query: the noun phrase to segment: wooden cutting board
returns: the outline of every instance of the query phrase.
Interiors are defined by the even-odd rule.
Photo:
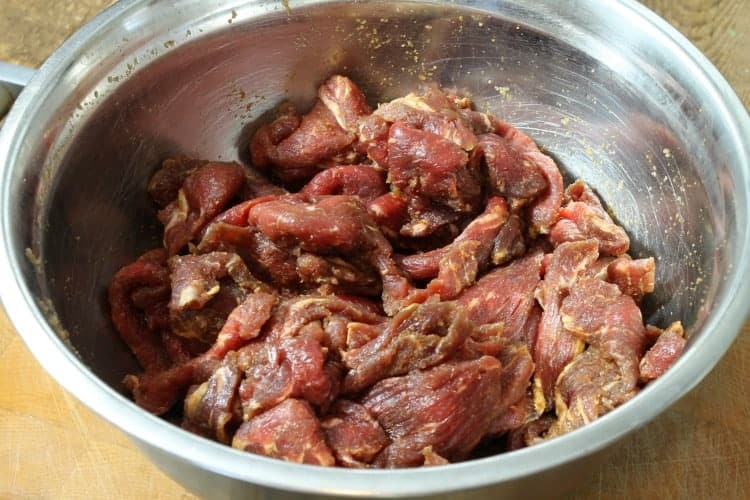
[[[152,465],[120,432],[110,426],[60,388],[34,360],[0,309],[0,498],[194,498]],[[612,457],[593,470],[590,481],[576,489],[575,499],[644,498],[670,499],[675,498],[750,498],[750,322],[726,356],[698,388],[641,431],[627,439]],[[645,3],[675,25],[703,50],[729,80],[747,107],[750,100],[750,0],[650,0]],[[0,59],[33,66],[40,64],[70,33],[110,3],[105,0],[81,0],[63,3],[53,0],[0,0]]]

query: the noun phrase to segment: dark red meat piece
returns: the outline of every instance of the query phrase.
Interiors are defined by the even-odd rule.
[[[374,325],[382,323],[385,319],[381,314],[378,307],[365,299],[349,297],[340,297],[333,295],[324,296],[316,295],[302,295],[283,301],[276,310],[268,334],[272,339],[297,336],[304,326],[312,322],[329,320],[335,316],[341,316],[352,322]]]
[[[229,208],[214,218],[209,224],[206,231],[204,231],[204,236],[213,223],[224,223],[236,226],[247,227],[249,223],[249,211],[256,205],[270,201],[281,195],[265,195],[241,202]]]
[[[381,229],[389,235],[394,235],[398,233],[400,228],[405,224],[408,216],[408,205],[405,199],[392,193],[387,193],[371,201],[367,207],[368,212]]]
[[[149,181],[147,190],[152,199],[161,207],[165,207],[172,202],[177,199],[178,193],[184,182],[190,174],[198,168],[205,165],[210,162],[203,160],[193,159],[183,156],[164,160],[160,169],[156,171]]]
[[[478,173],[471,170],[466,152],[454,143],[436,134],[411,127],[398,121],[392,125],[389,131],[388,146],[388,173],[391,186],[411,196],[421,196],[459,212],[471,212],[478,208],[481,191]]]
[[[368,104],[364,95],[354,82],[344,76],[334,75],[321,86],[318,93],[319,98],[332,113],[341,128],[355,135],[358,131],[359,120],[363,117],[370,114],[372,110]]]
[[[297,268],[297,262],[292,249],[278,245],[263,233],[256,230],[249,233],[249,245],[244,248],[243,255],[251,268],[263,279],[278,286],[292,288],[300,284],[300,278]]]
[[[328,350],[323,344],[323,332],[318,329],[306,329],[305,334],[275,339],[268,338],[254,343],[243,349],[243,365],[246,376],[240,386],[240,394],[245,421],[289,398],[301,398],[320,408],[326,409],[338,394],[340,374],[333,366],[326,364]]]
[[[241,189],[245,180],[245,173],[242,167],[236,163],[223,163],[211,162],[197,168],[186,178],[178,193],[177,199],[172,202],[159,212],[159,219],[164,225],[164,243],[169,255],[175,255],[189,242],[195,239],[201,232],[207,223],[221,212],[227,204]]]
[[[550,232],[550,241],[556,245],[568,241],[577,241],[594,238],[599,242],[600,252],[604,255],[621,255],[628,251],[629,245],[629,238],[623,229],[614,223],[609,215],[603,207],[599,199],[583,181],[578,180],[566,189],[567,202],[559,212],[560,218]]]
[[[299,193],[308,198],[317,195],[348,195],[357,196],[367,203],[387,192],[385,181],[385,173],[369,165],[343,165],[330,168],[319,173],[308,182]]]
[[[485,134],[480,136],[477,151],[482,157],[486,166],[489,184],[494,192],[508,198],[513,208],[524,206],[544,191],[547,187],[547,181],[538,165],[523,156],[523,152],[516,149],[514,144],[495,134]]]
[[[500,229],[495,239],[493,248],[491,253],[493,264],[498,265],[504,264],[524,254],[526,250],[526,246],[523,234],[523,223],[518,215],[512,214]]]
[[[640,310],[632,297],[623,294],[617,286],[594,278],[582,278],[571,288],[570,293],[563,301],[561,309],[562,321],[566,329],[591,345],[585,352],[577,356],[561,373],[555,388],[555,396],[557,420],[546,437],[553,437],[568,432],[594,420],[633,397],[638,390],[639,370],[639,361],[643,353],[646,337]]]
[[[527,322],[534,321],[530,317],[537,306],[534,293],[540,281],[542,252],[532,252],[504,267],[494,269],[479,280],[476,285],[464,291],[457,299],[458,305],[465,309],[470,320],[479,325],[495,323],[502,323],[505,334],[509,339],[525,342],[529,345],[533,345],[533,338],[528,338]]]
[[[337,460],[338,464],[347,467],[358,468],[367,467],[378,453],[390,442],[385,432],[365,407],[357,403],[343,399],[338,399],[334,405],[330,414],[321,421],[326,440]]]
[[[389,242],[377,228],[367,213],[362,203],[357,197],[338,195],[320,197],[309,204],[294,197],[281,198],[253,207],[250,212],[250,222],[255,225],[272,240],[288,245],[293,244],[310,253],[329,254],[336,253],[356,255],[358,259],[377,270],[382,282],[384,308],[390,315],[404,303],[412,290],[411,285],[395,264],[392,257],[392,248]]]
[[[476,242],[476,246],[468,257],[472,260],[475,270],[474,275],[489,264],[493,257],[492,252],[496,238],[501,228],[508,219],[508,206],[502,198],[493,197],[488,202],[484,212],[471,222],[457,238],[450,245],[432,251],[394,257],[398,265],[413,279],[427,279],[436,277],[439,272],[448,267],[441,265],[441,261],[447,257],[453,252],[460,250],[464,242]]]
[[[467,320],[463,311],[450,302],[430,302],[423,304],[409,306],[393,317],[381,335],[361,347],[348,350],[343,356],[344,364],[349,370],[344,380],[343,390],[347,393],[356,393],[368,387],[377,381],[390,376],[402,375],[414,369],[425,369],[435,365],[448,358],[471,334],[474,325]]]
[[[236,353],[229,353],[208,380],[189,391],[185,399],[184,410],[184,416],[185,426],[202,434],[226,444],[230,443],[233,434],[242,419],[236,403],[237,399],[237,392],[241,378],[241,371],[237,365]]]
[[[172,283],[172,293],[169,305],[170,320],[173,332],[183,337],[196,339],[209,343],[213,341],[232,310],[243,301],[248,293],[267,291],[268,287],[256,279],[248,270],[241,258],[235,254],[223,252],[214,252],[206,254],[170,257],[169,266]]]
[[[381,285],[378,273],[368,265],[358,266],[339,257],[323,257],[308,253],[304,253],[297,258],[297,271],[303,284],[308,288],[317,289],[319,293],[327,294],[336,293],[344,293],[374,297],[380,296],[381,290]]]
[[[262,328],[270,318],[277,299],[273,294],[258,292],[249,295],[230,313],[218,334],[215,342],[207,352],[207,356],[222,359],[229,351],[235,351],[251,340],[259,336]]]
[[[404,376],[384,379],[373,386],[362,398],[362,403],[377,420],[392,441],[375,459],[376,466],[391,468],[422,465],[424,461],[423,450],[430,446],[434,452],[452,462],[466,458],[485,434],[491,423],[503,409],[499,407],[502,397],[499,390],[502,374],[500,361],[492,357],[486,356],[477,360],[460,362],[448,362],[425,371],[414,371]]]
[[[686,345],[683,328],[680,322],[675,322],[670,325],[658,338],[655,343],[646,353],[641,360],[639,366],[641,382],[646,383],[656,379],[665,373],[668,368],[672,366],[681,355]]]
[[[497,407],[504,409],[493,422],[487,434],[500,434],[512,428],[508,426],[509,413],[520,413],[512,408],[516,404],[523,405],[524,420],[528,411],[526,396],[535,367],[527,346],[521,343],[510,343],[497,355],[502,365],[501,392],[502,398]]]
[[[399,236],[415,239],[430,237],[430,240],[440,241],[445,238],[439,235],[449,233],[449,240],[458,234],[457,225],[460,221],[461,213],[425,197],[411,196],[407,204],[407,212],[408,218],[399,230]]]
[[[214,222],[207,227],[204,237],[196,248],[199,253],[219,251],[238,254],[260,279],[279,287],[290,288],[295,287],[301,283],[297,268],[297,259],[293,254],[293,249],[281,247],[255,228],[251,227],[234,225],[222,222]]]
[[[274,241],[298,243],[304,251],[326,254],[333,251],[344,252],[351,251],[360,245],[363,207],[355,197],[337,196],[322,197],[315,202],[308,203],[292,197],[280,198],[252,207],[249,216],[250,222],[258,227],[260,231]]]
[[[242,424],[234,436],[232,446],[241,450],[297,463],[327,466],[335,465],[335,459],[325,441],[319,422],[312,409],[307,402],[295,399],[288,399],[282,403],[268,411]]]
[[[230,316],[234,316],[233,321],[220,332],[214,345],[202,354],[196,357],[185,359],[169,368],[159,370],[147,371],[144,375],[138,376],[130,375],[126,377],[125,384],[134,395],[137,403],[152,413],[162,414],[169,410],[184,394],[190,385],[204,383],[222,359],[232,350],[236,349],[257,335],[268,320],[275,298],[267,293],[259,292],[248,297]],[[234,320],[247,318],[239,328],[233,327]],[[247,316],[252,313],[252,318]]]
[[[187,390],[192,384],[201,384],[208,379],[219,364],[218,360],[204,356],[199,356],[183,363],[174,365],[168,369],[155,371],[148,371],[139,376],[127,375],[123,382],[125,386],[133,395],[137,404],[148,411],[157,415],[161,415],[165,413],[184,397]]]
[[[441,90],[435,87],[427,87],[419,94],[410,94],[381,105],[372,115],[390,123],[400,122],[436,135],[455,144],[465,151],[470,151],[476,147],[477,139],[470,126],[459,112],[455,102]],[[370,130],[378,130],[378,127],[369,126]],[[370,136],[379,137],[371,132]]]
[[[337,364],[336,357],[328,357],[332,349],[343,349],[346,341],[346,329],[349,322],[377,324],[383,321],[374,308],[366,302],[330,296],[302,296],[282,302],[276,310],[272,319],[265,327],[265,334],[241,349],[241,366],[247,375],[240,388],[244,419],[248,418],[276,405],[288,398],[302,398],[325,410],[338,394],[341,369]]]
[[[274,174],[285,183],[293,184],[308,180],[319,170],[317,166],[326,161],[337,163],[350,163],[357,158],[351,147],[356,139],[356,122],[359,117],[369,114],[370,110],[360,90],[346,77],[334,76],[321,87],[318,100],[309,113],[300,119],[295,117],[294,111],[286,111],[274,123],[260,128],[253,137],[250,147],[252,161],[254,166],[261,169],[268,169],[274,166]]]
[[[146,317],[143,312],[134,304],[133,295],[144,289],[151,290],[155,287],[163,287],[169,285],[169,274],[164,262],[166,253],[162,250],[149,251],[135,262],[119,270],[113,278],[108,289],[108,298],[110,306],[112,320],[117,331],[133,353],[144,370],[149,371],[165,368],[169,364],[169,360],[159,335],[149,327]]]
[[[520,157],[531,165],[535,165],[546,181],[547,186],[529,206],[530,231],[533,235],[548,234],[551,228],[559,218],[559,212],[563,199],[563,181],[561,173],[552,158],[542,153],[532,139],[512,126],[498,120],[495,124],[497,134],[501,136]]]
[[[356,146],[356,150],[363,155],[366,155],[377,166],[385,167],[387,159],[387,142],[390,125],[384,118],[378,115],[377,111],[369,116],[362,117],[358,125],[358,142]]]
[[[645,337],[645,331],[640,310],[632,297],[624,294],[616,285],[593,278],[586,277],[581,279],[571,286],[569,295],[563,299],[560,312],[563,324],[566,330],[584,339],[588,344],[603,345],[612,340],[617,344],[627,345],[629,351],[635,352],[640,357]],[[615,344],[611,344],[609,348],[614,348]]]
[[[337,122],[335,117],[323,103],[318,101],[309,112],[301,118],[299,128],[278,143],[274,143],[268,128],[262,127],[256,132],[251,144],[251,155],[254,166],[262,170],[273,168],[273,174],[286,184],[292,185],[306,181],[312,177],[320,170],[317,165],[346,151],[355,139],[355,135],[342,129]]]
[[[552,405],[554,385],[558,376],[563,369],[583,347],[582,341],[567,331],[563,324],[560,310],[563,300],[583,272],[598,259],[598,243],[594,240],[586,240],[581,242],[565,243],[556,248],[546,269],[545,277],[537,289],[537,298],[543,310],[534,347],[534,360],[536,364],[535,381],[535,393],[540,412],[544,407],[548,408]]]

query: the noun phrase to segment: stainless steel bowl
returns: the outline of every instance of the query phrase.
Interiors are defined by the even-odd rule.
[[[750,291],[748,214],[750,177],[750,119],[726,81],[692,45],[654,14],[632,1],[537,1],[378,2],[164,1],[131,0],[118,3],[75,34],[46,62],[20,96],[0,134],[1,297],[10,319],[40,362],[67,390],[130,436],[167,473],[193,491],[210,497],[326,495],[404,496],[461,493],[466,496],[559,493],[579,481],[599,452],[654,417],[696,385],[716,363],[738,332],[748,310]],[[245,144],[258,119],[287,97],[303,107],[312,101],[317,84],[334,71],[349,75],[379,101],[399,95],[429,79],[471,93],[476,104],[525,130],[558,160],[568,176],[587,179],[632,235],[635,253],[656,255],[658,291],[645,303],[648,322],[661,324],[682,318],[690,335],[688,351],[668,373],[633,400],[585,428],[537,446],[507,454],[441,467],[415,470],[359,471],[296,465],[243,453],[190,434],[137,408],[123,393],[120,380],[137,366],[109,322],[104,290],[115,270],[158,242],[159,231],[152,223],[154,211],[143,187],[162,158],[181,152],[201,157],[245,160]]]

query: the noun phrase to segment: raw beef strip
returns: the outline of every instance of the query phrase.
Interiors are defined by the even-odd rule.
[[[398,265],[413,279],[428,279],[436,277],[443,268],[440,263],[453,251],[460,248],[463,243],[472,241],[478,244],[472,256],[474,261],[474,267],[478,269],[486,267],[494,259],[492,253],[497,235],[504,224],[508,219],[508,207],[504,200],[498,197],[492,197],[488,202],[484,212],[474,219],[454,241],[447,246],[431,251],[404,256],[398,255],[394,257]]]
[[[172,202],[177,199],[178,193],[184,182],[190,174],[198,168],[205,165],[210,162],[204,160],[192,159],[185,156],[180,156],[164,160],[160,169],[155,172],[148,183],[147,190],[152,199],[163,209]]]
[[[142,309],[137,307],[137,294],[144,289],[169,287],[169,273],[165,264],[166,254],[161,248],[148,252],[132,263],[119,270],[112,279],[108,289],[108,296],[111,312],[111,317],[115,327],[123,340],[133,353],[143,369],[147,371],[163,369],[169,365],[169,358],[157,332],[150,328],[147,318]]]
[[[345,317],[348,323],[363,323],[369,325],[379,325],[386,320],[377,306],[365,299],[352,297],[341,297],[333,295],[300,295],[286,300],[279,305],[269,326],[268,336],[274,338],[293,337],[299,334],[302,328],[310,323],[318,321],[328,321],[337,316]],[[333,348],[343,348],[343,344],[334,343]]]
[[[450,356],[472,332],[474,325],[466,319],[465,313],[450,302],[430,302],[423,304],[414,304],[404,309],[392,319],[381,335],[359,348],[349,350],[343,354],[344,364],[349,370],[344,380],[344,393],[356,393],[368,387],[380,379],[391,376],[402,375],[414,369],[425,369],[441,362]]]
[[[371,201],[367,206],[368,212],[384,233],[391,237],[395,236],[406,222],[408,215],[408,204],[404,198],[393,193],[387,193]]]
[[[267,170],[273,168],[273,172],[283,183],[292,184],[307,181],[319,171],[318,165],[327,162],[349,163],[356,158],[352,146],[356,139],[356,124],[359,117],[367,115],[371,111],[362,93],[351,80],[341,76],[334,76],[319,88],[319,99],[309,113],[299,118],[293,110],[286,108],[273,123],[262,127],[255,133],[250,146],[252,162],[256,168]]]
[[[184,421],[185,427],[226,444],[230,443],[232,436],[242,419],[241,414],[237,409],[237,392],[242,375],[241,371],[237,365],[237,355],[233,351],[225,357],[220,365],[206,382],[196,386],[189,391],[185,399],[184,408]]]
[[[523,235],[523,224],[519,216],[515,214],[511,214],[498,233],[492,251],[492,262],[496,265],[501,265],[523,255],[526,250],[526,244]]]
[[[398,121],[390,127],[388,142],[388,178],[391,188],[405,193],[411,197],[421,197],[448,208],[456,212],[475,212],[479,207],[481,192],[480,175],[476,168],[468,162],[468,156],[465,151],[453,143],[436,134],[411,127]]]
[[[310,253],[355,255],[376,270],[381,277],[383,305],[387,314],[394,314],[407,300],[413,288],[393,260],[391,245],[369,216],[360,199],[354,196],[333,195],[319,197],[307,203],[295,197],[280,198],[252,207],[249,216],[250,222],[255,225],[274,242],[299,245],[301,249]]]
[[[329,168],[319,173],[304,186],[300,192],[306,199],[318,195],[351,195],[360,197],[363,202],[367,203],[384,194],[388,191],[385,181],[385,173],[370,165],[342,165]]]
[[[267,336],[261,340],[257,340],[242,349],[242,360],[240,364],[245,372],[245,377],[240,386],[240,395],[244,420],[248,419],[263,412],[289,398],[301,398],[316,406],[325,410],[339,393],[340,370],[327,363],[328,349],[323,345],[324,335],[320,329],[309,328],[297,336],[272,339]]]
[[[561,309],[562,322],[567,330],[589,344],[588,349],[567,365],[558,378],[555,388],[555,397],[557,420],[546,437],[552,437],[566,433],[594,420],[633,397],[638,392],[639,360],[643,353],[646,337],[640,310],[632,297],[623,294],[616,285],[593,278],[582,278],[571,288],[570,293],[563,301]]]
[[[282,403],[268,411],[242,424],[233,437],[232,446],[241,450],[293,462],[326,466],[335,465],[335,459],[326,443],[318,420],[308,403],[297,399],[287,399]]]
[[[457,461],[466,458],[486,433],[491,423],[504,408],[499,408],[503,397],[498,389],[501,383],[502,371],[500,362],[492,357],[486,356],[477,360],[445,363],[425,371],[414,371],[404,376],[384,379],[373,386],[362,398],[362,403],[377,420],[392,441],[375,459],[375,465],[390,468],[422,465],[424,461],[423,450],[430,446],[434,452],[450,461]]]
[[[230,201],[242,188],[245,180],[245,173],[242,167],[236,163],[226,163],[210,162],[195,169],[185,180],[178,192],[177,198],[159,212],[159,219],[164,225],[164,245],[170,255],[174,255],[184,248],[187,243],[196,239],[206,225],[223,210]]]
[[[319,293],[326,294],[344,293],[348,294],[375,297],[380,296],[382,289],[378,273],[366,264],[356,265],[340,257],[323,257],[308,253],[302,253],[297,259],[297,270],[302,284],[311,289],[316,289]]]
[[[607,281],[611,282],[617,285],[623,293],[631,296],[639,303],[643,296],[654,291],[655,281],[655,261],[653,257],[642,259],[632,259],[626,254],[612,261],[607,267]]]
[[[495,134],[485,134],[480,136],[477,151],[482,157],[486,166],[489,184],[495,193],[507,197],[512,208],[525,206],[545,190],[548,186],[546,178],[537,164],[523,157],[523,152],[515,149],[514,144]]]
[[[256,279],[248,270],[241,258],[236,254],[221,252],[212,252],[206,254],[178,256],[170,258],[169,263],[172,285],[172,293],[169,305],[170,320],[173,332],[183,337],[197,339],[207,343],[212,343],[230,312],[245,299],[248,293],[270,291],[269,287]]]
[[[413,127],[435,134],[455,144],[465,151],[471,151],[476,147],[477,139],[465,117],[459,112],[455,102],[440,89],[433,87],[426,87],[420,95],[412,93],[379,106],[373,113],[372,118],[382,120],[387,123],[401,122]],[[383,130],[371,121],[364,126],[360,125],[360,132],[364,128],[370,134],[364,134],[366,139],[383,137],[372,130]]]
[[[532,139],[522,132],[506,123],[495,120],[496,133],[500,136],[509,144],[511,148],[519,154],[523,161],[536,166],[546,181],[547,186],[529,206],[528,212],[530,224],[530,231],[532,235],[547,234],[558,219],[563,199],[563,178],[553,159],[542,153]]]
[[[228,352],[237,350],[251,340],[259,336],[263,326],[271,316],[277,301],[277,296],[264,292],[257,292],[247,296],[245,300],[232,310],[218,334],[215,342],[207,352],[207,355],[219,359],[223,358]]]
[[[229,315],[232,321],[219,332],[215,344],[201,355],[183,361],[167,369],[148,371],[141,376],[128,375],[124,383],[133,394],[138,405],[157,415],[165,413],[181,398],[190,385],[203,383],[209,378],[221,360],[230,350],[234,350],[260,334],[261,330],[270,317],[275,298],[267,293],[260,292],[250,296]],[[236,325],[235,320],[242,320],[242,325]]]
[[[566,203],[559,212],[560,218],[550,233],[550,241],[556,245],[568,241],[577,241],[594,238],[599,242],[600,253],[604,255],[621,255],[627,252],[629,247],[629,238],[623,229],[614,223],[593,191],[583,181],[579,180],[567,187],[565,194]]]
[[[541,321],[538,330],[533,354],[536,367],[534,386],[539,413],[552,406],[555,381],[562,370],[584,347],[582,341],[566,330],[561,319],[560,309],[563,298],[567,295],[582,273],[598,259],[598,244],[596,240],[587,240],[579,242],[564,243],[555,249],[548,264],[544,278],[536,290],[537,299],[543,310]]]
[[[534,251],[506,266],[494,269],[481,278],[474,286],[464,291],[457,299],[458,304],[465,309],[470,320],[479,325],[495,323],[502,323],[507,338],[524,342],[528,345],[533,346],[533,338],[527,338],[528,330],[524,327],[530,320],[532,313],[537,306],[534,292],[540,281],[541,265],[543,254],[539,251]]]
[[[660,334],[655,343],[646,353],[641,360],[639,366],[641,382],[646,383],[656,379],[662,375],[681,356],[686,344],[682,325],[679,321],[673,323],[665,330]]]
[[[363,405],[344,399],[339,399],[333,406],[331,412],[321,422],[326,440],[337,460],[338,464],[348,467],[357,468],[367,467],[375,457],[390,441],[385,432],[377,421]]]

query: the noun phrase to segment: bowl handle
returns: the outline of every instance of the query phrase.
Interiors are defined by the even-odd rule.
[[[0,62],[0,121],[9,110],[13,101],[27,84],[36,71],[34,69],[3,62]]]

